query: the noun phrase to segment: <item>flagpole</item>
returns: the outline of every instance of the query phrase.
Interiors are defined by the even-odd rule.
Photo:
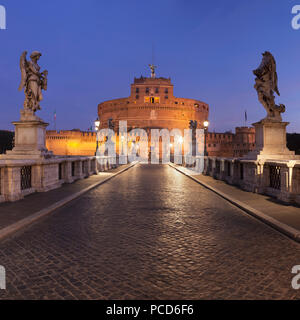
[[[56,120],[56,110],[54,113],[54,130],[57,131]]]

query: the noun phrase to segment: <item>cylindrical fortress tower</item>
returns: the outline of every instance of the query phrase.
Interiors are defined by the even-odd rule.
[[[114,124],[114,128],[118,130],[119,121],[127,121],[128,129],[136,128],[149,129],[165,128],[170,130],[175,129],[181,129],[183,134],[183,129],[188,129],[190,121],[197,121],[197,128],[203,128],[203,122],[208,119],[209,113],[209,108],[208,104],[198,100],[182,98],[178,98],[173,95],[173,85],[170,78],[140,77],[142,78],[135,78],[134,82],[131,86],[131,95],[127,98],[110,100],[99,104],[98,109],[98,113],[101,124],[100,129],[107,128],[110,120]]]

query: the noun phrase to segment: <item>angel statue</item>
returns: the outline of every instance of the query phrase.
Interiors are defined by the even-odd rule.
[[[155,65],[151,64],[149,64],[149,66],[151,70],[151,78],[155,78],[156,76],[155,70],[157,67]]]
[[[267,51],[262,54],[263,58],[261,63],[257,70],[252,71],[256,77],[255,82],[256,82],[254,87],[257,91],[259,100],[267,111],[267,115],[266,119],[278,121],[282,121],[281,113],[285,113],[285,107],[282,103],[279,106],[275,104],[275,100],[274,91],[279,97],[280,95],[277,83],[278,81],[276,69],[276,62],[273,56],[270,52]]]
[[[40,103],[43,99],[42,90],[47,90],[47,81],[48,71],[46,70],[40,73],[40,66],[38,65],[38,61],[42,55],[39,51],[35,51],[30,55],[31,61],[26,61],[27,51],[25,51],[21,56],[20,60],[21,78],[21,83],[19,89],[20,92],[24,87],[25,98],[24,105],[24,110],[27,111],[29,110],[35,113],[37,110],[41,110]]]

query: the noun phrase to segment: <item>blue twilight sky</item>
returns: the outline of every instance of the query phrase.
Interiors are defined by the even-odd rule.
[[[270,50],[277,60],[280,96],[276,101],[288,107],[283,119],[291,122],[288,131],[300,133],[300,31],[291,29],[292,7],[300,1],[278,0],[217,0],[213,1],[193,0],[59,0],[0,0],[0,5],[5,5],[7,12],[7,30],[0,30],[0,129],[12,129],[11,121],[19,119],[19,111],[23,103],[23,93],[17,91],[20,79],[19,58],[22,51],[40,50],[43,54],[40,61],[41,67],[49,70],[49,86],[42,103],[43,111],[38,114],[53,127],[53,113],[57,110],[57,129],[88,129],[97,116],[97,105],[104,100],[128,96],[133,78],[142,74],[149,76],[148,64],[152,61],[152,43],[155,49],[155,62],[158,66],[157,76],[171,77],[175,87],[175,96],[193,98],[207,102],[210,106],[211,129],[218,131],[229,130],[244,123],[244,110],[248,110],[248,124],[264,118],[266,112],[257,100],[252,72],[260,64],[262,51]]]

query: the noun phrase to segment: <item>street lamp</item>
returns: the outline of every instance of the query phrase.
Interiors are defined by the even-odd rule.
[[[96,140],[97,142],[95,155],[97,156],[97,154],[99,147],[98,137],[98,133],[100,126],[100,122],[99,118],[97,118],[94,123],[95,127],[96,135]]]
[[[203,124],[204,126],[204,134],[205,138],[204,151],[204,156],[208,156],[207,147],[207,133],[209,125],[210,124],[208,120],[206,120],[206,122],[205,120]]]
[[[97,118],[94,123],[95,125],[95,130],[98,131],[100,126],[100,122],[99,118]]]

